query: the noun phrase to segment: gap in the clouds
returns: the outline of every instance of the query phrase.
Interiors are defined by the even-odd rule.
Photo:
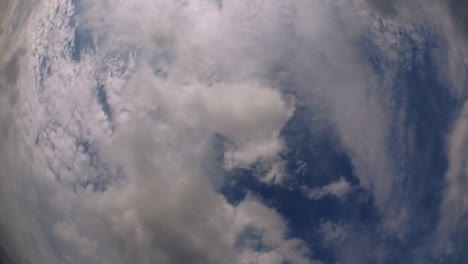
[[[321,127],[323,124],[316,124],[316,129],[314,122],[309,119],[315,113],[304,107],[298,107],[295,112],[294,116],[289,120],[281,132],[281,137],[285,140],[286,150],[281,153],[281,157],[286,163],[287,180],[289,185],[297,186],[317,187],[324,186],[338,180],[342,177],[346,179],[353,187],[359,185],[359,180],[354,174],[350,159],[337,142],[339,142],[329,127]]]
[[[95,3],[95,1],[79,0],[70,0],[71,4],[74,8],[74,13],[71,18],[70,21],[70,27],[74,28],[78,23],[78,19],[77,15],[86,13]]]
[[[314,258],[324,261],[324,263],[335,263],[334,249],[324,242],[325,238],[321,228],[324,223],[330,223],[341,225],[357,226],[364,230],[375,232],[379,217],[374,205],[372,197],[367,191],[358,188],[346,196],[345,200],[336,197],[328,196],[318,200],[311,200],[302,194],[297,190],[291,189],[286,186],[268,184],[258,181],[254,175],[248,170],[240,170],[234,175],[230,176],[229,184],[223,188],[222,192],[226,197],[229,202],[235,204],[243,200],[245,196],[249,193],[270,207],[276,210],[286,220],[289,230],[289,236],[295,238],[299,238],[305,241],[313,252]]]
[[[440,80],[441,69],[436,66],[438,62],[433,59],[431,51],[442,52],[446,47],[438,45],[434,36],[429,36],[422,53],[418,59],[415,54],[412,62],[414,66],[409,71],[402,73],[402,77],[405,81],[403,85],[407,87],[406,93],[408,106],[407,110],[408,114],[405,126],[411,127],[412,139],[409,151],[408,168],[408,179],[406,185],[410,194],[406,197],[411,203],[411,210],[415,216],[412,240],[416,244],[421,239],[426,239],[436,227],[439,219],[439,207],[442,199],[445,183],[445,176],[448,166],[447,155],[447,138],[454,120],[462,106],[462,100],[451,95],[450,88]]]
[[[38,70],[39,76],[35,78],[39,78],[40,79],[36,81],[39,83],[39,87],[40,89],[44,89],[44,81],[47,77],[51,75],[52,71],[50,62],[49,61],[50,59],[44,56],[41,56],[40,59],[39,68]]]
[[[382,89],[390,89],[392,100],[389,105],[391,112],[391,121],[388,141],[392,158],[395,162],[399,173],[394,198],[401,208],[405,208],[409,215],[404,237],[394,238],[388,251],[393,252],[389,258],[399,261],[410,259],[428,258],[424,248],[435,230],[439,217],[439,209],[444,188],[444,179],[448,164],[446,154],[446,140],[457,113],[461,109],[463,101],[451,94],[449,84],[443,81],[442,75],[444,64],[447,59],[447,47],[442,38],[429,29],[420,26],[410,31],[400,29],[397,34],[399,46],[394,48],[398,55],[397,61],[385,57],[384,51],[379,48],[372,39],[364,35],[360,40],[363,53],[373,67],[374,72],[380,79]],[[385,87],[384,79],[390,77],[385,74],[393,74],[390,87]],[[383,238],[377,237],[379,243],[384,243]]]
[[[390,111],[389,138],[389,154],[395,165],[398,174],[393,196],[397,204],[406,210],[409,215],[404,225],[405,230],[402,236],[382,231],[382,226],[385,215],[376,210],[371,192],[359,188],[359,181],[354,173],[349,156],[341,149],[331,131],[311,131],[310,122],[306,118],[312,114],[306,108],[298,108],[295,114],[288,122],[281,133],[288,149],[280,155],[285,163],[286,175],[283,185],[273,185],[261,182],[253,171],[248,169],[240,169],[229,173],[227,184],[223,187],[222,192],[230,203],[236,204],[250,193],[280,213],[287,221],[291,236],[300,238],[307,242],[317,258],[327,263],[332,263],[336,260],[334,254],[336,248],[323,242],[323,237],[319,230],[322,223],[329,222],[352,228],[353,232],[352,237],[341,244],[347,247],[364,237],[371,245],[367,263],[374,263],[380,251],[386,259],[384,263],[399,262],[410,259],[415,261],[431,259],[427,247],[439,219],[439,208],[444,187],[444,179],[447,168],[446,145],[446,137],[463,103],[461,98],[454,98],[447,83],[443,82],[442,70],[440,64],[446,50],[444,43],[436,34],[423,28],[419,28],[417,37],[402,29],[398,32],[401,45],[396,62],[389,58],[375,45],[374,40],[363,37],[358,44],[362,49],[362,54],[368,61],[372,67],[380,85],[378,92],[392,94],[387,106]],[[327,195],[317,200],[311,200],[298,191],[298,186],[320,187],[335,181],[343,176],[353,187],[351,192],[343,199]],[[391,74],[392,81],[389,86],[385,86],[386,74]],[[456,239],[462,244],[458,249],[466,245],[465,239]],[[460,260],[458,255],[450,258]]]
[[[89,51],[93,51],[95,50],[95,46],[93,37],[90,31],[90,30],[80,27],[76,27],[74,32],[73,43],[71,49],[71,57],[74,62],[80,62],[81,60],[82,54]]]
[[[99,151],[97,145],[85,139],[76,139],[76,145],[77,151],[83,154],[87,157],[87,162],[90,167],[98,171],[98,173],[94,177],[87,175],[90,177],[83,179],[77,179],[73,186],[74,193],[79,189],[86,189],[91,190],[95,192],[102,192],[106,191],[108,187],[111,183],[110,178],[112,173],[109,170],[102,162],[99,157]],[[122,170],[117,172],[122,173]]]
[[[106,88],[103,84],[100,84],[97,89],[97,99],[99,104],[100,104],[103,111],[107,117],[108,121],[111,122],[112,122],[112,110],[110,104],[109,104],[107,95]]]
[[[227,184],[222,188],[222,192],[230,204],[238,204],[249,193],[280,213],[288,224],[290,237],[303,239],[312,250],[314,259],[319,259],[326,263],[335,263],[334,251],[330,244],[324,243],[324,236],[322,228],[324,223],[333,223],[339,225],[359,225],[364,229],[374,229],[379,218],[371,194],[359,187],[359,181],[354,174],[349,157],[344,153],[336,142],[331,133],[311,131],[310,123],[306,121],[311,113],[309,109],[299,107],[280,133],[288,149],[280,155],[285,164],[285,181],[280,184],[270,184],[261,181],[255,170],[249,169],[238,169],[228,173]],[[344,197],[340,198],[332,195],[327,195],[319,199],[310,199],[301,192],[301,187],[322,187],[340,179],[340,176],[344,178],[352,185],[352,190]]]
[[[79,18],[79,14],[84,13],[92,5],[92,1],[74,0],[70,0],[71,4],[74,8],[74,12],[69,18],[69,28],[74,29],[74,33],[73,40],[69,43],[70,47],[70,53],[72,61],[79,63],[81,60],[83,54],[87,52],[92,52],[96,51],[96,47],[95,40],[90,29],[80,24]]]

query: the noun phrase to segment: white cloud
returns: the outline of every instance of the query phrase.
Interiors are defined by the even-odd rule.
[[[75,11],[73,1],[57,0],[40,2],[30,20],[36,23],[26,29],[31,30],[27,38],[30,52],[22,67],[35,70],[29,75],[22,75],[25,87],[21,87],[18,109],[18,139],[10,138],[14,144],[21,141],[23,152],[11,152],[12,158],[26,164],[23,170],[31,172],[20,175],[20,168],[9,164],[13,177],[20,177],[21,185],[7,191],[18,198],[18,202],[4,210],[14,213],[12,218],[3,220],[1,224],[11,229],[10,234],[19,238],[15,244],[25,262],[40,261],[51,263],[153,263],[255,263],[259,260],[298,263],[311,263],[309,251],[302,240],[288,238],[286,223],[278,213],[252,198],[248,198],[236,206],[230,205],[217,191],[217,181],[223,176],[213,155],[213,135],[220,134],[229,141],[224,164],[226,168],[246,167],[259,160],[266,163],[274,162],[283,146],[278,133],[294,111],[292,100],[283,96],[273,83],[253,73],[248,79],[227,69],[222,74],[201,58],[213,56],[207,43],[198,43],[197,34],[208,24],[196,13],[216,14],[211,4],[193,5],[175,4],[171,1],[127,1],[109,6],[105,0],[92,4],[82,1],[83,17]],[[72,21],[76,21],[78,27],[90,27],[96,54],[81,54],[79,62],[72,58],[71,49],[75,32]],[[258,228],[269,251],[261,252],[246,245],[238,248],[235,243],[247,228]],[[103,85],[113,117],[109,116],[97,98],[99,86]],[[28,243],[23,241],[28,238],[20,229],[34,234],[35,239]],[[105,19],[100,19],[104,7],[109,7]],[[31,183],[26,190],[23,181]],[[32,189],[31,196],[22,193]],[[24,222],[10,220],[24,218]],[[184,23],[185,18],[195,23]],[[180,37],[179,32],[190,33]],[[167,49],[165,54],[158,48]],[[19,213],[16,208],[25,208]]]
[[[224,169],[246,168],[259,161],[267,172],[258,179],[268,183],[281,184],[283,177],[283,164],[278,154],[286,147],[279,133],[298,105],[305,106],[322,118],[309,126],[330,126],[349,156],[362,186],[372,191],[378,207],[388,219],[396,212],[385,213],[394,198],[395,185],[401,178],[398,167],[402,162],[390,154],[389,136],[392,119],[392,82],[397,66],[402,66],[409,56],[398,35],[401,28],[409,30],[406,21],[383,19],[370,11],[367,1],[223,1],[221,5],[209,0],[170,1],[166,0],[93,1],[43,0],[14,3],[17,14],[31,2],[35,7],[22,31],[14,32],[13,13],[2,16],[0,49],[5,56],[1,58],[0,125],[0,160],[6,164],[2,170],[0,212],[10,212],[10,217],[0,220],[14,239],[12,244],[25,261],[44,259],[46,263],[131,263],[137,260],[141,263],[280,263],[287,259],[292,263],[310,263],[309,251],[301,240],[289,238],[286,221],[276,212],[250,196],[236,206],[229,205],[217,191],[224,174],[214,154],[213,135],[219,134],[227,140],[223,163]],[[465,212],[463,186],[466,125],[462,116],[450,140],[448,190],[442,210],[446,221],[441,226],[452,226],[448,218],[458,220]],[[356,39],[363,31],[368,32],[390,64],[382,87],[355,44]],[[320,199],[327,195],[345,197],[352,187],[344,178],[329,185],[305,191],[311,199]],[[89,33],[93,46],[76,61],[70,56],[76,27]],[[264,243],[268,251],[259,251],[247,245],[236,249],[236,242],[247,228],[254,228],[261,239],[250,243]],[[459,85],[465,76],[456,69],[462,62],[451,59],[454,63],[446,67],[448,78]],[[446,36],[451,42],[451,58],[463,53],[463,42],[450,31]],[[97,98],[99,86],[104,87],[112,118]],[[340,240],[343,230],[324,225],[323,229]],[[16,65],[21,70],[6,72]],[[294,98],[285,95],[285,90],[294,94]],[[28,233],[34,233],[34,239],[29,241]],[[397,10],[404,17],[407,10]],[[442,22],[437,25],[447,26],[450,22]]]
[[[347,237],[347,226],[342,225],[330,222],[325,222],[321,224],[320,228],[320,232],[323,237],[324,237],[324,241],[327,243],[340,243],[344,241]]]
[[[254,81],[242,83],[224,84],[225,83],[207,85],[202,83],[186,84],[169,80],[162,80],[153,76],[153,78],[141,78],[137,80],[150,84],[138,83],[134,84],[135,88],[139,89],[139,101],[152,107],[163,114],[168,120],[182,124],[190,129],[202,129],[213,133],[217,133],[229,139],[233,144],[226,152],[225,161],[226,168],[231,169],[237,167],[247,167],[261,158],[268,159],[274,158],[283,147],[278,137],[280,130],[292,114],[293,107],[282,99],[281,95],[278,91]],[[147,97],[154,98],[149,100]]]
[[[37,180],[47,182],[47,188],[56,188],[57,197],[39,193],[48,204],[53,199],[56,208],[49,208],[58,215],[44,215],[45,219],[37,228],[43,228],[46,238],[55,229],[55,237],[49,238],[56,247],[48,250],[49,263],[70,258],[86,263],[145,261],[157,260],[163,263],[184,262],[186,258],[206,263],[217,263],[228,256],[235,264],[243,258],[256,262],[290,260],[296,263],[307,263],[307,251],[300,240],[287,239],[285,223],[278,214],[257,202],[245,201],[235,208],[229,205],[215,191],[214,180],[222,176],[208,175],[217,164],[210,155],[213,134],[221,134],[231,143],[225,151],[224,168],[247,167],[258,160],[270,167],[264,181],[282,182],[277,155],[284,147],[278,133],[293,113],[294,103],[280,92],[278,81],[268,77],[273,68],[286,63],[290,76],[300,86],[295,92],[301,97],[301,103],[311,104],[310,97],[322,102],[346,146],[356,155],[354,162],[364,182],[371,175],[377,175],[388,168],[384,149],[377,149],[385,135],[378,101],[366,101],[368,85],[365,70],[347,71],[356,61],[345,39],[329,32],[337,27],[329,17],[329,7],[324,3],[227,1],[221,10],[210,1],[122,1],[111,4],[107,1],[82,1],[78,15],[71,0],[42,1],[32,19],[38,23],[30,27],[31,63],[35,70],[35,89],[22,89],[19,107],[23,114],[18,123],[30,154],[20,159],[30,160],[36,171]],[[238,254],[232,247],[237,234],[250,224],[260,229],[264,241],[272,250],[265,254],[248,248]],[[78,26],[89,30],[95,45],[95,54],[82,54],[80,62],[71,60],[68,43],[73,43],[72,15]],[[105,87],[114,120],[110,120],[95,96],[100,85]],[[383,182],[383,188],[375,190],[377,195],[388,196],[387,182]],[[102,193],[91,193],[93,185],[104,188]],[[324,61],[318,56],[322,47],[326,47]],[[376,158],[372,168],[368,169],[369,157]],[[326,72],[318,70],[325,65],[331,69]],[[369,128],[362,133],[363,123]],[[64,209],[72,204],[75,210]],[[49,72],[39,67],[51,67]],[[76,195],[65,194],[76,190]],[[335,192],[333,185],[328,192]],[[229,225],[231,217],[235,222]]]
[[[327,196],[335,196],[339,198],[341,198],[347,195],[351,190],[351,186],[350,184],[345,178],[341,177],[338,181],[334,182],[322,187],[319,187],[311,189],[307,187],[306,187],[301,188],[302,190],[309,199],[317,200]]]
[[[436,248],[439,252],[443,251],[450,243],[450,238],[455,230],[460,228],[462,218],[466,215],[468,207],[468,196],[466,193],[467,188],[466,179],[468,174],[467,159],[467,149],[468,139],[467,135],[468,129],[468,105],[466,102],[459,115],[450,135],[448,138],[448,157],[449,165],[445,176],[447,185],[442,203],[440,208],[441,216],[437,232],[437,240],[435,244]]]

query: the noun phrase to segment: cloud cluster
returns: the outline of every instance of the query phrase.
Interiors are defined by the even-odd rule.
[[[407,32],[415,46],[422,46],[423,39],[415,24],[426,23],[446,39],[448,50],[446,57],[438,57],[440,74],[453,96],[459,98],[463,95],[465,40],[454,33],[465,30],[466,17],[457,11],[464,3],[455,1],[429,6],[421,1],[394,1],[366,0],[342,1],[154,0],[80,0],[31,1],[0,3],[0,51],[6,55],[0,58],[0,158],[2,164],[0,214],[9,216],[0,220],[0,233],[13,242],[0,244],[18,262],[71,263],[299,263],[318,263],[305,241],[291,237],[287,221],[277,212],[250,194],[237,204],[229,204],[220,192],[226,172],[260,166],[265,173],[258,180],[282,186],[284,178],[281,154],[286,148],[281,131],[298,106],[307,108],[315,116],[304,121],[312,131],[323,126],[330,127],[337,145],[349,156],[360,187],[372,193],[377,209],[382,216],[381,233],[399,236],[409,227],[401,213],[408,209],[398,195],[408,176],[405,167],[410,142],[393,134],[407,135],[406,114],[399,109],[395,79],[400,70],[411,67],[412,53],[401,31]],[[449,143],[446,197],[441,206],[440,236],[444,242],[464,216],[466,121],[463,112],[454,127]],[[342,179],[320,188],[303,188],[312,203],[330,194],[345,199],[353,189],[347,180]],[[328,222],[321,227],[326,241],[349,241],[346,228]],[[363,35],[372,36],[372,50],[382,59],[380,75],[362,50]],[[338,255],[352,263],[360,261],[353,252],[344,250]],[[413,7],[421,7],[422,15],[413,17]],[[438,19],[426,21],[429,15]]]
[[[210,2],[177,3],[170,1],[136,1],[115,3],[105,12],[107,1],[83,2],[78,7],[71,1],[44,1],[37,4],[34,14],[24,28],[29,34],[25,36],[28,59],[21,64],[23,82],[15,86],[19,95],[17,106],[5,105],[17,119],[18,136],[5,139],[23,151],[13,151],[3,148],[10,175],[2,176],[2,182],[20,181],[16,187],[5,191],[4,201],[17,200],[6,210],[11,217],[3,220],[2,226],[9,229],[8,234],[19,240],[11,245],[20,251],[12,256],[19,261],[57,263],[221,263],[313,263],[310,251],[303,241],[289,237],[287,225],[277,212],[251,197],[236,205],[230,205],[217,191],[225,170],[249,166],[259,160],[269,168],[283,147],[278,133],[294,111],[293,98],[282,95],[274,83],[252,72],[233,71],[231,63],[220,58],[226,69],[210,64],[225,54],[212,54],[213,40],[201,34],[213,34],[215,25],[201,15],[220,16],[217,6]],[[221,163],[216,155],[216,136],[221,136],[226,142]],[[85,31],[92,35],[77,56],[74,51]],[[22,170],[12,159],[28,164]],[[28,243],[25,233],[30,233],[34,240]]]

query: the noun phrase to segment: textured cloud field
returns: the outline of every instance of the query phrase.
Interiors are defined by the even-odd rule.
[[[467,90],[466,79],[468,4],[462,1],[299,0],[0,0],[0,263],[149,263],[164,264],[197,263],[255,264],[370,263],[464,263],[468,261],[467,182],[468,105],[464,105]]]

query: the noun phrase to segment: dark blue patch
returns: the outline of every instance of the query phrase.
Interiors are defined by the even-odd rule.
[[[101,106],[101,108],[106,115],[109,121],[112,121],[112,111],[110,106],[108,102],[107,93],[104,85],[99,85],[97,91],[97,98],[98,102]]]
[[[296,110],[294,115],[287,123],[281,132],[281,136],[285,141],[287,148],[281,155],[282,158],[286,163],[287,184],[296,188],[301,186],[318,187],[326,185],[338,180],[342,177],[348,181],[354,186],[359,184],[359,180],[354,174],[350,159],[338,144],[333,132],[329,128],[325,128],[321,131],[310,131],[310,123],[303,121],[308,119],[308,116],[313,115],[308,109],[301,107]]]
[[[82,153],[88,156],[88,158],[89,162],[92,167],[96,167],[99,166],[98,160],[98,154],[97,147],[91,142],[85,139],[77,139],[76,142],[76,146],[82,148]]]
[[[71,56],[72,60],[76,62],[80,62],[83,53],[95,50],[95,46],[93,37],[90,30],[85,29],[78,27],[75,29],[73,41],[71,49]]]
[[[323,238],[320,232],[319,228],[324,221],[329,221],[337,223],[350,223],[372,232],[376,230],[379,217],[374,207],[373,200],[369,193],[364,190],[358,189],[350,194],[344,201],[333,197],[326,197],[320,200],[310,200],[297,190],[290,190],[282,186],[265,184],[258,181],[251,171],[243,169],[231,173],[228,178],[228,184],[223,187],[222,192],[230,204],[236,204],[243,200],[248,192],[256,197],[268,206],[278,211],[278,213],[284,217],[288,224],[289,230],[289,236],[302,239],[308,244],[312,251],[315,259],[319,259],[327,263],[333,263],[336,261],[332,249],[327,247],[323,242]]]

